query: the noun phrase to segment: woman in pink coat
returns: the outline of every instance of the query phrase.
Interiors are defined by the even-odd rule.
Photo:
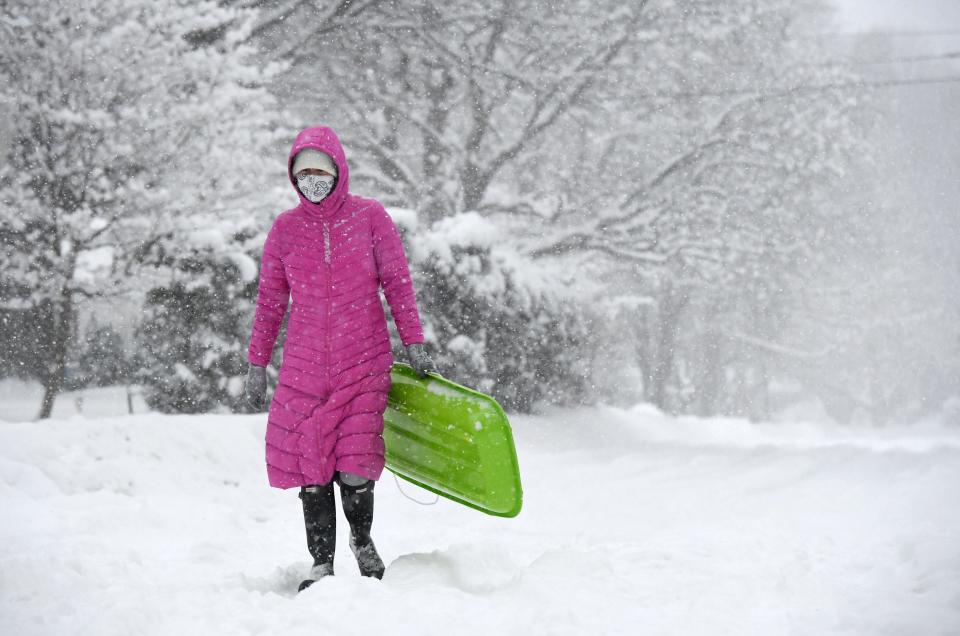
[[[393,358],[389,333],[379,293],[381,285],[411,364],[421,376],[435,369],[423,346],[424,337],[408,265],[396,226],[378,201],[349,193],[349,169],[338,136],[326,126],[304,129],[296,138],[288,157],[288,176],[299,198],[299,205],[278,215],[265,241],[260,272],[258,299],[248,354],[250,365],[246,386],[247,399],[259,409],[265,404],[266,370],[289,302],[292,297],[278,385],[270,405],[266,435],[266,460],[269,485],[280,488],[300,487],[309,552],[315,560],[310,576],[300,585],[301,590],[325,575],[333,574],[336,517],[333,483],[339,483],[344,513],[351,527],[350,545],[363,575],[381,578],[385,568],[370,536],[373,514],[373,492],[384,466],[383,415],[386,408]]]

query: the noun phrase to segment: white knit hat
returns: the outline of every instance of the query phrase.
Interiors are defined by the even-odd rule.
[[[324,170],[337,177],[338,172],[335,164],[332,158],[326,153],[309,148],[306,148],[298,153],[295,158],[293,166],[293,174],[295,175],[303,169],[314,168]]]

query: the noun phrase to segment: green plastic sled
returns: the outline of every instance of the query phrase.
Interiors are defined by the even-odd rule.
[[[492,398],[434,374],[421,379],[409,365],[397,362],[391,369],[392,385],[384,418],[384,431],[386,468],[406,480],[434,493],[491,515],[514,518],[522,507],[522,491],[517,458],[510,424],[500,405]]]

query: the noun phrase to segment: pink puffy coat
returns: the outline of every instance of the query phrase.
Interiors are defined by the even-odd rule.
[[[343,149],[335,133],[325,126],[305,129],[295,139],[288,158],[288,174],[301,203],[277,216],[264,245],[256,313],[248,353],[251,364],[267,366],[291,295],[292,302],[277,389],[270,405],[266,435],[266,462],[270,485],[281,489],[329,482],[338,470],[377,480],[384,468],[383,416],[391,383],[392,351],[386,319],[379,293],[381,284],[403,344],[423,343],[423,332],[407,262],[397,228],[379,201],[349,194],[349,172]],[[335,189],[317,205],[309,201],[297,190],[291,168],[297,152],[309,147],[329,154],[339,168]]]

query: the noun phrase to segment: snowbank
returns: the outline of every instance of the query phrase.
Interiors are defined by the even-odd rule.
[[[525,508],[516,519],[492,518],[441,499],[435,506],[418,506],[403,497],[388,472],[379,483],[374,535],[388,568],[383,581],[361,579],[347,547],[346,523],[340,518],[336,575],[297,595],[294,590],[310,565],[296,492],[268,489],[263,466],[263,416],[164,416],[155,414],[0,424],[0,633],[7,634],[524,634],[948,634],[960,631],[960,497],[960,430],[932,426],[894,431],[834,430],[807,425],[756,426],[733,420],[671,419],[642,406],[556,411],[540,417],[513,417],[525,489]],[[404,482],[406,494],[430,502],[432,496]]]

